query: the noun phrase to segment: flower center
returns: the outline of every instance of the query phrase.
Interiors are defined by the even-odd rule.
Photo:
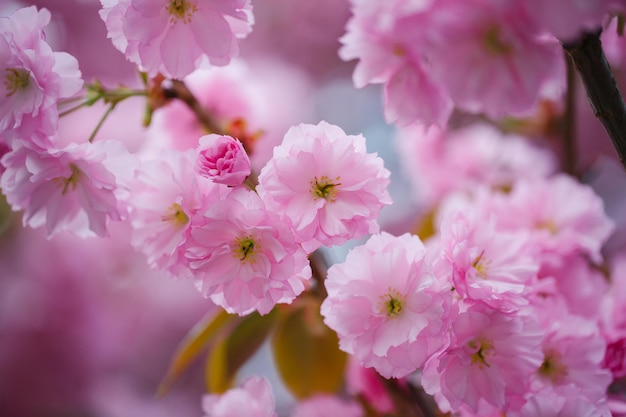
[[[6,97],[10,97],[11,96],[21,89],[25,89],[29,86],[30,82],[30,76],[29,72],[23,69],[7,68],[4,83],[5,88],[7,92]]]
[[[492,55],[499,56],[506,56],[511,54],[513,50],[512,46],[502,39],[500,26],[494,25],[486,30],[483,35],[483,44],[488,53]]]
[[[168,222],[177,227],[181,227],[185,225],[189,222],[189,218],[181,206],[177,203],[173,203],[167,210],[165,215],[161,217],[161,221]]]
[[[538,373],[545,378],[549,380],[554,384],[559,384],[568,375],[568,371],[566,366],[562,362],[561,358],[561,354],[555,351],[551,350],[544,353],[544,360],[538,370]]]
[[[246,236],[235,239],[235,245],[233,251],[234,256],[240,260],[244,264],[247,262],[252,264],[256,262],[256,256],[259,252],[260,248],[258,244],[252,236]]]
[[[477,275],[482,278],[485,279],[487,278],[487,269],[489,265],[489,261],[485,259],[484,255],[485,251],[483,249],[477,257],[476,257],[472,263],[472,267],[476,270]]]
[[[387,293],[381,296],[381,301],[379,309],[381,313],[386,315],[389,318],[393,318],[399,316],[403,310],[405,302],[404,297],[400,293],[400,292],[392,288],[389,288]]]
[[[551,235],[556,235],[558,231],[558,228],[554,222],[550,220],[543,220],[545,221],[541,221],[537,222],[536,227],[537,229],[544,230],[548,231]]]
[[[490,366],[487,360],[487,356],[491,355],[494,347],[492,341],[480,338],[482,339],[474,339],[469,342],[467,346],[473,351],[474,351],[471,355],[471,365],[478,364],[479,368],[482,369],[486,366],[488,367]]]
[[[193,15],[198,10],[196,4],[190,0],[170,0],[166,8],[171,17],[170,18],[170,23],[175,23],[179,20],[186,24],[190,22]]]
[[[311,192],[315,200],[322,198],[326,200],[331,202],[336,201],[337,191],[336,187],[341,185],[339,176],[335,178],[336,182],[332,182],[327,176],[323,176],[318,179],[316,176],[311,182]]]
[[[55,180],[62,189],[62,195],[65,195],[69,191],[74,191],[76,188],[79,181],[82,176],[82,172],[79,169],[75,164],[70,164],[69,166],[71,173],[69,177],[65,178],[56,178]]]

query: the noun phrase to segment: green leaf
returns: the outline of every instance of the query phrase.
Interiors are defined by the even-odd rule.
[[[235,327],[231,333],[220,338],[213,347],[207,358],[205,370],[205,379],[208,392],[222,393],[232,387],[236,375],[241,366],[247,362],[263,343],[272,329],[276,319],[276,313],[273,311],[266,315],[262,316],[255,312],[246,317]]]
[[[164,377],[157,390],[157,396],[161,397],[167,394],[171,386],[180,376],[183,372],[211,341],[211,340],[225,324],[238,317],[230,314],[221,309],[217,314],[211,313],[202,318],[191,330],[179,344],[173,356],[168,369]]]
[[[325,325],[319,312],[320,304],[318,300],[309,299],[301,303],[300,307],[289,310],[279,324],[272,341],[274,357],[277,369],[285,384],[297,398],[305,398],[318,393],[336,393],[342,386],[347,355],[338,349],[338,339],[336,333]]]

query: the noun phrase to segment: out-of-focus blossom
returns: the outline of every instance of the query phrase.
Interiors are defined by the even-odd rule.
[[[354,356],[349,356],[346,372],[346,386],[348,393],[354,396],[361,396],[366,400],[368,404],[381,413],[389,413],[393,411],[394,407],[392,400],[384,386],[378,373],[372,368],[363,367]]]
[[[539,38],[537,26],[527,12],[524,2],[492,0],[480,0],[474,1],[453,0],[439,3],[428,15],[433,21],[426,53],[432,61],[432,76],[443,86],[458,107],[474,113],[483,112],[495,118],[511,115],[526,114],[531,111],[538,100],[542,88],[549,82],[563,79],[562,51],[557,42],[546,42]]]
[[[50,21],[50,12],[46,9],[39,10],[34,6],[18,10],[9,17],[0,17],[0,71],[2,79],[0,86],[0,131],[13,130],[20,139],[27,140],[33,132],[40,130],[49,136],[55,133],[58,119],[57,103],[61,99],[71,97],[81,89],[83,83],[76,59],[65,52],[54,52],[45,40],[44,29]]]
[[[428,357],[447,342],[447,328],[454,311],[451,306],[452,296],[448,286],[443,285],[434,275],[425,257],[426,251],[418,237],[406,234],[398,237],[384,233],[370,237],[365,245],[357,247],[350,251],[344,263],[333,265],[328,271],[328,277],[325,282],[329,297],[322,303],[321,312],[327,325],[338,333],[341,349],[355,356],[365,367],[373,367],[384,377],[402,377],[422,366]]]
[[[250,161],[242,144],[240,141],[229,136],[213,135],[205,135],[199,139],[199,143],[196,160],[195,169],[200,176],[211,179],[213,182],[230,186],[237,186],[242,184],[251,172],[251,166]]]
[[[609,417],[612,415],[609,409],[606,401],[599,401],[595,403],[583,396],[580,396],[578,391],[570,387],[560,390],[558,395],[551,391],[547,390],[532,394],[526,403],[520,410],[507,413],[507,416],[516,417]]]
[[[107,26],[109,36],[117,48],[131,61],[138,65],[151,76],[161,73],[170,78],[182,78],[194,71],[206,60],[213,65],[226,65],[239,53],[238,38],[243,38],[250,32],[253,21],[250,0],[101,0],[103,8],[100,13]]]
[[[593,403],[600,401],[606,398],[607,389],[612,380],[611,372],[603,366],[606,344],[600,334],[596,323],[574,316],[570,315],[564,320],[554,320],[551,325],[545,328],[545,335],[542,342],[543,362],[537,369],[532,381],[532,391],[537,392],[548,390],[554,390],[556,397],[563,387],[575,387],[579,396],[583,396]]]
[[[265,378],[255,377],[249,377],[237,388],[233,388],[221,395],[213,394],[206,394],[202,400],[202,408],[204,413],[204,417],[276,417],[275,406],[275,401],[271,386]]]
[[[586,31],[594,31],[601,28],[608,13],[611,8],[612,0],[554,0],[548,1],[536,0],[532,0],[527,3],[527,8],[533,19],[539,24],[542,29],[551,34],[563,42],[574,41]]]
[[[191,225],[190,238],[185,245],[185,258],[195,277],[202,293],[230,312],[243,315],[255,310],[265,315],[278,303],[289,303],[304,290],[304,281],[311,277],[311,270],[306,253],[294,239],[291,229],[274,213],[266,209],[257,194],[243,187],[239,187],[201,213]]]
[[[314,125],[302,124],[289,129],[282,144],[274,149],[274,156],[261,171],[257,190],[269,209],[281,214],[290,221],[297,237],[309,253],[323,245],[329,246],[344,243],[349,239],[362,237],[379,231],[377,219],[382,207],[392,203],[387,190],[390,173],[383,165],[383,160],[375,154],[367,153],[364,137],[347,135],[341,128],[324,122]]]
[[[126,202],[128,186],[136,162],[119,141],[103,141],[94,143],[71,144],[61,149],[41,150],[21,142],[15,143],[13,151],[5,155],[2,160],[5,170],[0,179],[0,186],[14,210],[24,210],[23,224],[32,227],[45,226],[49,237],[64,229],[80,236],[107,236],[107,220],[120,220],[126,217]]]
[[[183,80],[187,86],[225,134],[240,140],[245,145],[254,169],[259,170],[271,157],[274,146],[280,144],[285,133],[292,125],[310,119],[312,111],[307,97],[311,94],[309,80],[300,72],[286,64],[270,60],[263,61],[259,60],[247,62],[237,60],[224,67],[215,67],[195,71]],[[173,100],[154,112],[152,124],[148,130],[149,144],[152,148],[185,150],[197,147],[199,138],[207,133],[188,106],[179,100]]]
[[[317,395],[298,402],[291,414],[290,417],[364,417],[364,411],[357,402],[343,400],[338,397],[330,395]]]
[[[397,122],[404,125],[414,122],[444,126],[449,118],[453,108],[453,103],[446,92],[432,77],[428,69],[430,64],[423,54],[424,39],[428,22],[427,12],[431,2],[419,0],[408,2],[353,1],[353,16],[347,26],[347,33],[340,39],[343,45],[339,52],[343,60],[359,59],[353,77],[355,87],[361,88],[370,83],[384,83],[385,103],[385,116],[389,122]],[[425,29],[422,33],[415,30],[416,26]]]
[[[586,255],[594,262],[599,263],[602,258],[600,250],[613,231],[615,223],[604,213],[604,204],[589,186],[583,184],[564,174],[560,174],[545,180],[540,179],[516,182],[508,202],[498,214],[500,223],[506,229],[523,229],[532,231],[532,240],[545,259],[549,260],[553,254],[559,257],[574,254]]]
[[[418,204],[427,208],[434,205],[451,192],[456,191],[474,193],[477,187],[489,186],[494,188],[507,189],[521,178],[545,178],[556,171],[556,160],[549,151],[533,145],[520,136],[503,134],[493,127],[483,124],[474,124],[457,130],[445,130],[434,126],[412,125],[401,129],[395,139],[395,143],[403,168],[410,180]]]

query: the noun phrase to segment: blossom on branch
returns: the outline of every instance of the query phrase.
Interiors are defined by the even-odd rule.
[[[383,206],[392,204],[387,189],[390,173],[384,166],[382,159],[375,154],[367,153],[364,137],[347,135],[341,128],[324,122],[314,125],[303,124],[293,127],[286,133],[283,143],[274,149],[274,156],[261,171],[257,191],[269,209],[280,214],[289,220],[298,240],[309,253],[323,245],[331,246],[344,243],[353,238],[357,238],[379,231],[377,219]]]
[[[50,21],[50,12],[46,9],[38,10],[32,6],[17,10],[11,17],[0,17],[0,98],[0,132],[14,131],[19,138],[27,140],[33,133],[39,130],[48,135],[53,135],[57,128],[58,115],[57,104],[59,99],[71,97],[79,91],[83,84],[77,61],[73,56],[63,52],[54,52],[45,40],[44,29]]]
[[[238,38],[243,38],[250,32],[253,21],[250,0],[101,0],[102,7],[100,15],[107,25],[108,35],[117,49],[124,53],[127,59],[136,64],[151,76],[161,73],[170,78],[182,78],[198,68],[207,60],[212,65],[226,65],[239,53]]]
[[[372,236],[365,244],[350,251],[344,263],[333,265],[328,271],[328,277],[325,282],[329,297],[322,303],[321,312],[327,325],[338,333],[341,349],[353,355],[366,367],[373,367],[382,375],[388,378],[405,376],[422,366],[431,355],[446,344],[448,339],[447,329],[455,311],[452,305],[452,294],[449,287],[435,277],[429,261],[425,259],[426,250],[418,237],[407,234],[397,237],[384,233]]]
[[[266,208],[256,193],[240,186],[200,214],[192,224],[184,255],[202,293],[229,312],[244,315],[256,310],[265,315],[278,303],[289,303],[304,290],[304,281],[311,278],[311,269],[306,253],[294,239],[291,229],[277,215]]]
[[[5,170],[0,179],[0,186],[14,210],[24,210],[23,224],[35,228],[45,225],[49,237],[62,230],[66,230],[81,236],[107,236],[107,220],[121,220],[127,216],[125,197],[127,197],[128,186],[134,165],[134,159],[119,141],[102,141],[94,143],[71,144],[64,148],[43,150],[21,142],[15,143],[13,151],[5,155],[2,160]]]

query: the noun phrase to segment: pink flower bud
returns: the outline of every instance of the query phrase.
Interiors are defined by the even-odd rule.
[[[228,186],[237,186],[242,184],[246,178],[251,172],[251,164],[247,154],[240,141],[229,136],[222,136],[214,134],[202,136],[199,140],[199,144],[196,162],[196,172],[202,176],[208,178],[217,183],[224,184]]]

